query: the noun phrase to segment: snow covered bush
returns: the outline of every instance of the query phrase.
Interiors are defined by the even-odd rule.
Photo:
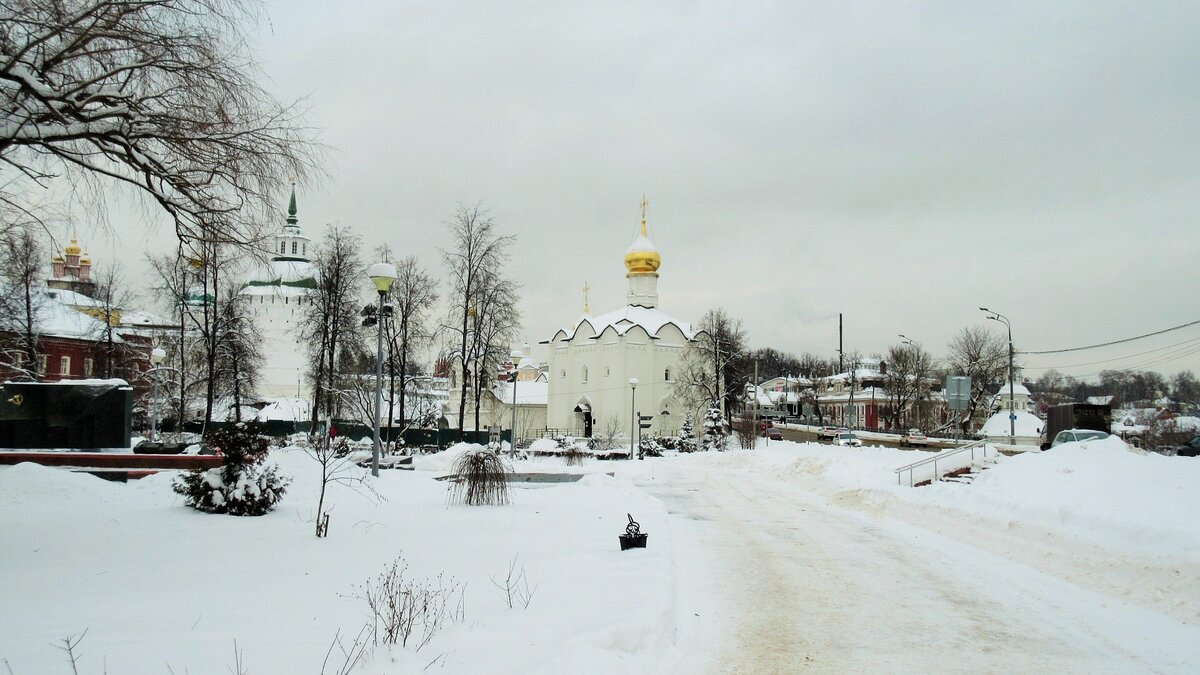
[[[707,451],[714,450],[723,451],[727,447],[729,432],[729,426],[719,409],[715,406],[709,408],[705,415],[704,428],[702,439],[703,449]]]
[[[201,511],[243,516],[263,515],[273,509],[285,493],[290,479],[279,475],[275,466],[261,466],[268,451],[268,440],[257,433],[259,427],[254,423],[238,423],[210,433],[207,439],[208,446],[225,457],[225,466],[208,470],[198,469],[177,477],[173,485],[174,491],[185,497],[189,506]]]
[[[638,455],[639,459],[646,457],[661,457],[663,454],[663,448],[655,439],[651,438],[641,439],[639,444]]]
[[[462,453],[454,462],[451,468],[453,486],[450,500],[467,505],[502,505],[508,503],[507,478],[511,470],[497,453],[482,446],[474,445]]]

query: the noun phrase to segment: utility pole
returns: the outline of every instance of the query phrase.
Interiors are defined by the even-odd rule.
[[[842,313],[839,313],[839,329],[838,333],[839,343],[838,349],[839,359],[839,372],[844,372],[843,353],[843,324]]]

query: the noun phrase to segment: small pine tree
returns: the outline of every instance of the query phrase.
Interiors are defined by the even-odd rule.
[[[704,424],[704,431],[702,439],[703,449],[707,451],[712,450],[724,451],[727,445],[729,433],[729,426],[718,407],[714,406],[709,408],[705,415]]]
[[[225,466],[208,470],[198,469],[176,478],[173,487],[175,492],[186,497],[189,506],[204,512],[251,516],[262,515],[272,510],[282,497],[291,479],[278,475],[276,466],[261,466],[268,453],[268,440],[258,434],[258,425],[254,423],[236,423],[207,435],[206,443],[225,457]]]
[[[688,453],[695,452],[697,448],[694,430],[694,418],[693,413],[687,412],[678,434],[679,439],[677,445],[678,451]]]

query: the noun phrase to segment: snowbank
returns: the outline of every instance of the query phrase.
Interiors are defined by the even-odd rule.
[[[676,654],[673,544],[664,506],[626,482],[602,475],[540,489],[512,489],[509,507],[447,506],[445,486],[426,471],[386,471],[362,490],[331,485],[325,508],[332,514],[328,538],[316,539],[313,521],[320,483],[318,465],[298,449],[273,451],[269,459],[295,480],[276,511],[256,519],[204,514],[185,507],[166,472],[126,484],[29,464],[0,468],[0,535],[5,582],[0,586],[0,656],[15,673],[57,673],[70,666],[56,647],[64,636],[88,634],[78,648],[80,672],[149,673],[218,673],[232,670],[235,639],[248,673],[317,673],[337,631],[347,648],[369,617],[359,589],[400,555],[407,561],[409,578],[431,581],[441,574],[465,584],[465,621],[451,624],[421,650],[379,647],[355,674],[418,673],[434,662],[441,672],[650,673],[670,671]],[[528,607],[511,608],[491,580],[504,578],[511,563],[536,589]],[[651,536],[648,549],[621,553],[617,537],[625,530],[627,512],[633,514]]]

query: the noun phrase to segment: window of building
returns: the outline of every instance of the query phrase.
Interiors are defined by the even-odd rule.
[[[69,355],[60,357],[59,370],[59,375],[70,375],[70,363],[71,359]]]
[[[306,244],[302,244],[301,247],[301,255],[306,255]]]
[[[588,368],[584,365],[581,372],[581,382],[586,383],[588,382]]]
[[[286,253],[286,242],[281,242],[280,245],[280,250],[279,252],[281,255]]]
[[[91,377],[93,373],[93,359],[89,358],[85,358],[83,364],[83,377]]]
[[[610,369],[607,365],[605,368],[605,377],[611,376],[610,375]]]
[[[671,372],[670,368],[666,368],[664,372],[664,380],[667,382],[671,382]]]
[[[42,354],[38,356],[38,371],[41,373],[46,373],[48,368],[48,359],[46,354]]]
[[[566,377],[566,373],[565,369],[562,369],[560,373],[560,378],[564,378]]]
[[[293,240],[291,247],[291,252],[293,255],[297,254],[298,248],[298,243],[294,241]]]

